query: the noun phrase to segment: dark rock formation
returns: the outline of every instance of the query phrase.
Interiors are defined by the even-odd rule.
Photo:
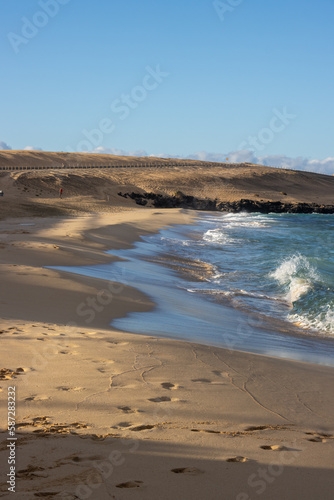
[[[124,193],[119,192],[118,195],[127,198],[131,198],[139,205],[146,206],[150,201],[152,206],[159,208],[183,208],[208,211],[237,212],[245,211],[245,212],[276,213],[311,213],[334,214],[334,205],[321,205],[313,203],[283,203],[279,201],[261,201],[245,199],[232,202],[221,202],[217,200],[201,199],[178,192],[173,196],[151,193]]]

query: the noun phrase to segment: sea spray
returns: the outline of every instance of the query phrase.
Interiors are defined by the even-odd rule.
[[[269,277],[273,278],[278,281],[278,283],[284,287],[286,292],[285,299],[292,304],[297,301],[311,289],[313,284],[319,279],[316,269],[312,266],[307,258],[300,254],[296,254],[286,259],[278,266],[276,270],[269,274]]]

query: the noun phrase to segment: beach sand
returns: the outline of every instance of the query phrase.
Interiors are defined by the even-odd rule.
[[[1,221],[0,250],[1,365],[0,370],[1,425],[0,462],[0,497],[24,499],[48,498],[180,500],[225,499],[248,500],[257,498],[279,500],[285,499],[328,500],[333,499],[334,439],[334,368],[273,358],[184,342],[118,332],[109,327],[110,321],[131,311],[149,311],[155,305],[140,292],[124,285],[48,269],[43,266],[88,265],[111,262],[115,257],[105,254],[107,249],[128,248],[142,234],[148,234],[168,225],[191,223],[197,213],[178,210],[139,209],[110,214],[97,213],[75,217],[23,218]],[[10,452],[7,428],[7,389],[14,386],[16,394],[16,495],[7,490],[8,459]],[[91,314],[82,314],[83,306],[92,310]]]

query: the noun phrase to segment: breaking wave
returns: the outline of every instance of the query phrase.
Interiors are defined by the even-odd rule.
[[[285,299],[292,304],[300,299],[303,295],[307,294],[315,282],[319,280],[318,274],[315,268],[310,263],[306,257],[300,254],[296,254],[282,262],[276,270],[268,275],[275,280],[286,289]]]

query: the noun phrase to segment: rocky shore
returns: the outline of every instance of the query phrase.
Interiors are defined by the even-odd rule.
[[[119,196],[132,199],[139,205],[144,206],[152,206],[156,208],[184,208],[198,210],[230,212],[240,212],[244,211],[249,212],[270,213],[303,213],[308,214],[313,213],[330,214],[334,213],[334,205],[327,205],[312,203],[286,203],[279,201],[270,201],[243,199],[238,201],[224,202],[214,199],[201,199],[178,192],[172,196],[158,194],[150,192],[142,193],[126,193],[118,192]]]

